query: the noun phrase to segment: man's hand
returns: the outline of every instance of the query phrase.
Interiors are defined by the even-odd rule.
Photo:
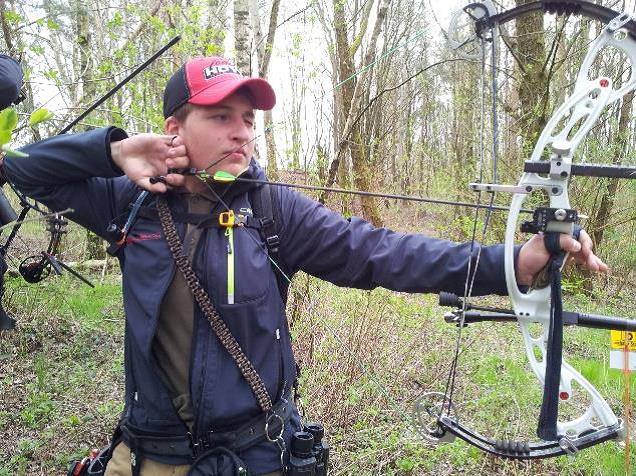
[[[543,242],[544,238],[542,234],[535,235],[522,246],[519,255],[516,272],[518,284],[523,285],[531,285],[536,277],[543,269],[549,261],[550,256]],[[570,260],[573,260],[582,265],[589,270],[595,272],[608,272],[608,266],[592,252],[592,240],[585,230],[581,230],[580,234],[579,241],[568,235],[562,234],[560,238],[560,245],[562,249],[570,254]]]
[[[184,186],[185,176],[177,174],[167,174],[168,168],[184,168],[189,166],[189,159],[187,155],[186,148],[179,136],[163,135],[144,133],[119,141],[111,143],[111,155],[114,162],[125,174],[131,180],[148,191],[162,193],[167,191],[167,185],[174,187]],[[155,184],[150,184],[150,178],[156,176],[165,176],[166,184],[159,182]]]

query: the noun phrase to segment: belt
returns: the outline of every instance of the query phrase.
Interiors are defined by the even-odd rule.
[[[234,430],[221,432],[210,431],[197,438],[189,432],[185,435],[171,436],[162,436],[141,430],[126,422],[122,423],[121,428],[124,441],[140,455],[152,454],[166,456],[188,456],[194,459],[202,452],[211,448],[222,446],[236,452],[240,452],[265,440],[275,440],[282,432],[284,423],[289,421],[293,408],[293,404],[285,399],[281,399],[267,414],[261,414]]]

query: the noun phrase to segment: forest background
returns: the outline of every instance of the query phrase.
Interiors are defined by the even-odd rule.
[[[475,202],[467,184],[478,176],[483,155],[488,183],[495,149],[499,183],[515,183],[544,124],[572,88],[582,58],[601,25],[575,17],[530,15],[505,26],[496,58],[496,113],[491,110],[493,95],[479,61],[465,59],[446,47],[448,5],[410,0],[325,1],[289,2],[277,0],[48,0],[23,2],[0,0],[2,50],[21,58],[26,75],[26,99],[18,108],[21,119],[40,106],[52,110],[54,119],[33,128],[21,123],[12,142],[17,146],[52,136],[175,35],[182,40],[75,128],[76,132],[113,123],[132,133],[162,131],[161,101],[164,82],[188,56],[221,54],[234,57],[242,72],[269,78],[279,96],[276,110],[258,116],[258,156],[271,179]],[[332,448],[332,474],[625,474],[625,444],[611,441],[570,458],[520,463],[491,458],[460,442],[438,446],[425,443],[411,424],[411,406],[424,392],[443,391],[453,354],[457,329],[445,322],[435,296],[345,290],[302,275],[295,277],[288,312],[302,373],[301,387],[308,419],[324,421]],[[93,290],[66,273],[34,285],[25,283],[15,271],[23,259],[46,248],[48,237],[42,223],[25,224],[10,252],[4,306],[18,321],[18,329],[0,334],[0,475],[65,474],[66,462],[106,443],[121,411],[123,396],[123,320],[118,267],[104,256],[104,243],[71,224],[60,257],[98,284]],[[480,324],[465,329],[455,401],[463,420],[486,434],[502,437],[533,437],[542,391],[529,370],[516,325]],[[584,225],[594,239],[598,253],[613,268],[609,276],[590,276],[572,269],[565,280],[566,308],[634,318],[636,279],[636,189],[633,182],[603,179],[576,179],[571,187],[572,202],[587,216]],[[474,211],[461,207],[329,194],[322,196],[328,206],[348,216],[358,214],[376,225],[463,241],[471,238]],[[567,357],[621,414],[626,378],[608,367],[608,332],[568,328],[565,346]],[[603,114],[578,155],[591,163],[634,164],[633,94],[628,95]],[[601,56],[595,68],[620,83],[633,72],[618,50]],[[495,213],[485,243],[502,242],[505,214]],[[633,5],[607,0],[603,5],[633,13]],[[493,139],[493,113],[498,120],[498,140]],[[500,193],[495,200],[504,206],[509,197]],[[505,1],[498,8],[509,8],[516,3]]]

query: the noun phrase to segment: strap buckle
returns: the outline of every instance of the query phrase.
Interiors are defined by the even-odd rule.
[[[233,210],[228,210],[219,214],[219,225],[226,228],[240,226],[246,226],[247,222],[247,217],[242,214],[235,214]]]
[[[219,215],[219,225],[223,227],[231,227],[235,226],[235,215],[233,210],[230,210],[225,212],[221,212]]]
[[[269,217],[264,217],[259,219],[262,232],[264,236],[267,248],[272,253],[277,254],[280,243],[280,239],[278,234],[274,233],[275,229],[273,228],[275,223],[273,219]]]

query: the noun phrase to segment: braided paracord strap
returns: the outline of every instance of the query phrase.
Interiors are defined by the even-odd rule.
[[[273,405],[264,383],[225,323],[220,316],[207,293],[202,287],[185,254],[170,211],[164,196],[157,196],[157,209],[164,235],[177,266],[183,275],[185,280],[192,292],[197,303],[209,322],[218,339],[236,363],[244,378],[251,388],[262,411],[266,413],[270,411]]]

